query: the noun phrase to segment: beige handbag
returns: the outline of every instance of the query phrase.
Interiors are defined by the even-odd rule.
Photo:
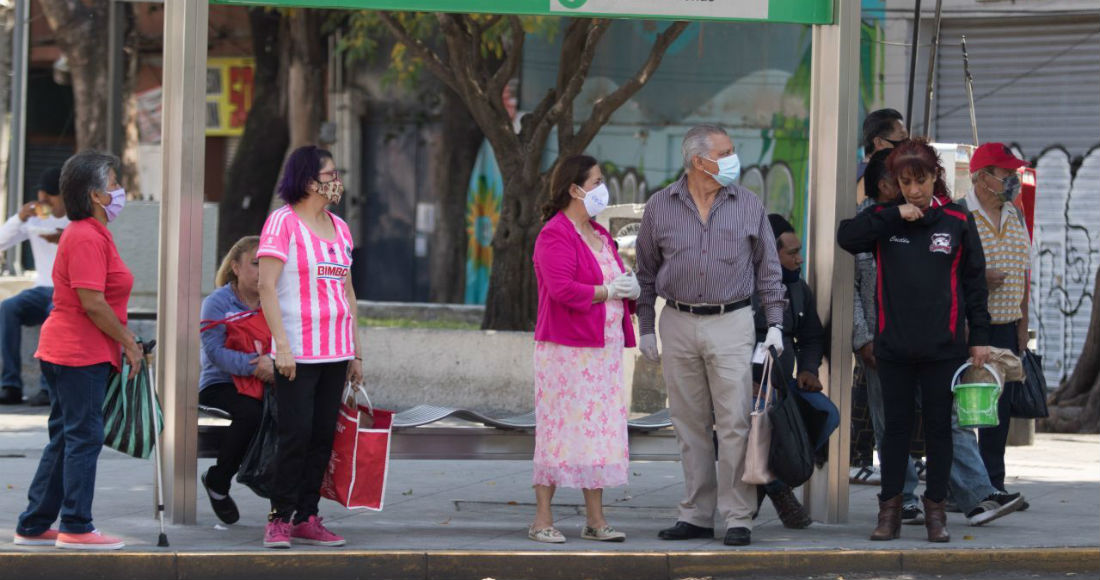
[[[761,383],[761,389],[765,394],[754,399],[753,409],[750,416],[751,423],[747,446],[743,476],[742,481],[747,484],[762,485],[770,483],[776,479],[769,468],[769,456],[772,428],[768,413],[774,401],[774,389],[771,384],[772,357],[770,353],[765,358]]]

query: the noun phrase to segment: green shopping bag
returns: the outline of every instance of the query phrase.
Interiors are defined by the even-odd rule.
[[[160,404],[152,387],[150,372],[144,359],[140,362],[140,369],[133,379],[127,380],[131,367],[123,356],[121,372],[112,371],[109,377],[103,405],[104,423],[104,444],[113,449],[136,458],[146,459],[152,454],[155,442],[163,426],[163,416]]]

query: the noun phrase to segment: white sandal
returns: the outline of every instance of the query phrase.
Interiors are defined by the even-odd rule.
[[[534,541],[545,543],[563,543],[567,540],[562,533],[552,526],[536,530],[532,524],[528,531],[528,538]]]

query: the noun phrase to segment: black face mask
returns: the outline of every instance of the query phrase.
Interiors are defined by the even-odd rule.
[[[891,144],[891,146],[896,148],[906,141],[908,139],[894,140],[883,137],[879,137],[882,139],[887,142]]]
[[[785,284],[791,284],[795,283],[799,281],[801,272],[801,268],[793,270],[788,269],[784,267],[781,267],[782,273],[782,282]]]

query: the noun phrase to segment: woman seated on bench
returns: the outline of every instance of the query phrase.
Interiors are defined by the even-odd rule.
[[[274,381],[273,360],[265,354],[270,350],[270,332],[260,309],[258,287],[259,273],[256,253],[259,242],[259,236],[248,236],[241,239],[231,248],[218,269],[215,280],[217,288],[202,302],[200,404],[225,410],[233,417],[222,443],[215,464],[204,473],[201,479],[217,518],[229,525],[239,520],[239,510],[229,494],[231,482],[259,425],[262,414],[263,387]]]

